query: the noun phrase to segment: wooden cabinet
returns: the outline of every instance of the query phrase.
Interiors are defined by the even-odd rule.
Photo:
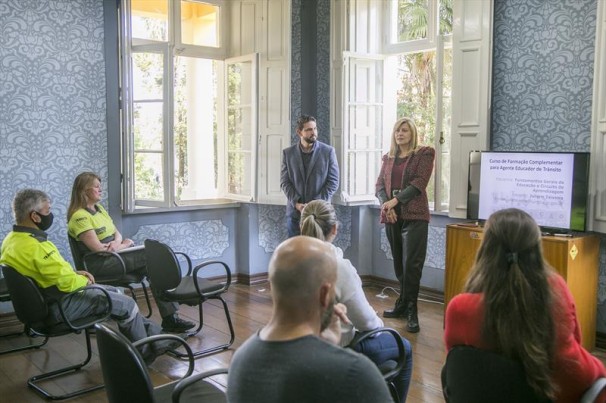
[[[582,345],[590,351],[595,347],[597,304],[597,291],[599,267],[599,238],[593,234],[585,236],[563,237],[546,236],[542,238],[543,253],[546,259],[565,279],[576,303],[577,315],[582,330]],[[446,235],[446,254],[444,299],[445,309],[451,299],[462,291],[480,245],[483,235],[483,229],[477,226],[462,224],[452,224],[447,226]]]

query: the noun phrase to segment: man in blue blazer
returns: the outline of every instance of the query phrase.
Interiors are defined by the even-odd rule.
[[[281,188],[287,198],[287,211],[286,209],[288,236],[292,237],[300,234],[300,218],[301,212],[307,203],[313,200],[321,199],[329,202],[339,186],[339,170],[334,148],[321,142],[317,141],[317,134],[316,119],[308,115],[302,115],[297,121],[297,127],[296,131],[300,141],[290,147],[283,150],[281,170]]]

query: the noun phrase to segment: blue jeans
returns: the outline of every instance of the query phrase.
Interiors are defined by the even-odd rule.
[[[398,348],[396,342],[391,334],[385,333],[381,333],[374,337],[369,338],[356,345],[354,350],[370,358],[377,366],[389,360],[396,360],[398,356]],[[405,402],[411,379],[413,362],[412,355],[412,348],[410,343],[407,339],[402,338],[406,353],[406,359],[404,367],[394,380],[394,384],[400,398],[400,403]]]

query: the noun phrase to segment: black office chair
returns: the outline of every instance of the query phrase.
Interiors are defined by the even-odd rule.
[[[56,337],[74,333],[82,333],[85,337],[87,349],[87,355],[83,362],[56,370],[31,377],[28,381],[28,385],[45,398],[53,400],[61,400],[84,394],[104,387],[104,385],[97,385],[60,395],[53,395],[41,387],[38,383],[47,379],[65,375],[79,370],[89,362],[92,356],[90,336],[87,330],[97,323],[108,319],[111,311],[111,301],[106,290],[97,286],[87,286],[80,290],[67,294],[59,302],[51,302],[58,304],[63,321],[59,323],[55,323],[50,316],[49,303],[45,299],[41,291],[32,279],[22,275],[11,267],[6,265],[2,267],[15,311],[18,318],[33,334],[44,337]],[[97,293],[107,300],[107,305],[105,311],[99,314],[71,320],[61,308],[72,298],[84,292]]]
[[[146,239],[145,246],[148,275],[157,293],[165,300],[198,307],[199,313],[199,325],[189,336],[195,335],[203,328],[203,309],[202,305],[205,301],[213,299],[218,300],[222,303],[230,332],[230,340],[226,343],[199,351],[195,352],[193,356],[197,357],[222,351],[229,348],[235,339],[235,335],[228,307],[221,295],[227,291],[231,283],[231,270],[226,263],[219,261],[206,261],[193,268],[191,259],[185,253],[175,252],[167,245],[156,240]],[[222,283],[198,277],[198,273],[205,268],[209,268],[215,266],[221,266],[225,272],[226,282]],[[177,258],[177,254],[184,257],[188,266],[187,274],[182,276],[180,264]],[[175,350],[174,354],[184,359],[187,355]]]
[[[378,328],[370,331],[358,333],[350,343],[345,347],[353,349],[360,343],[368,338],[373,337],[378,333],[388,333],[394,338],[398,347],[398,356],[397,360],[389,360],[377,366],[378,367],[389,388],[391,395],[395,402],[401,401],[394,383],[396,376],[401,372],[405,365],[406,359],[406,351],[401,336],[396,330],[389,328]]]
[[[580,403],[592,403],[597,401],[598,397],[606,387],[606,378],[602,377],[596,380],[589,389],[585,392],[581,398]]]
[[[192,351],[185,341],[177,336],[165,334],[150,337],[131,343],[121,334],[103,324],[95,325],[101,365],[108,399],[110,403],[128,403],[177,402],[200,402],[211,403],[226,402],[226,397],[224,392],[214,385],[203,380],[208,377],[220,374],[227,374],[227,369],[220,369],[192,375],[195,363]],[[136,346],[167,339],[180,341],[185,349],[189,363],[187,371],[180,379],[154,388],[149,376],[147,368]]]
[[[551,402],[544,396],[537,395],[527,382],[525,372],[521,363],[505,357],[495,352],[464,345],[452,347],[448,354],[445,365],[442,370],[442,384],[444,397],[446,402],[453,403],[463,402],[468,403],[507,403],[511,402],[522,403]],[[583,395],[581,402],[594,402],[606,385],[606,378],[600,378]]]
[[[2,338],[9,338],[26,336],[30,339],[28,343],[17,347],[5,349],[0,351],[0,355],[15,352],[31,349],[39,348],[46,344],[48,340],[48,337],[44,337],[40,342],[34,343],[31,339],[36,336],[31,334],[25,326],[22,331],[6,334],[0,336]],[[0,277],[0,302],[10,302],[11,300],[6,281],[4,277]]]
[[[133,299],[137,302],[135,291],[132,284],[140,284],[142,288],[146,302],[148,311],[146,318],[152,317],[152,307],[147,287],[145,283],[145,275],[135,272],[126,272],[126,265],[119,253],[107,251],[89,252],[83,254],[79,248],[78,241],[68,234],[69,244],[75,267],[81,269],[91,272],[95,278],[95,283],[128,288]],[[97,259],[100,257],[115,260],[112,266],[117,268],[116,272],[100,274],[89,270],[89,265],[93,258]]]

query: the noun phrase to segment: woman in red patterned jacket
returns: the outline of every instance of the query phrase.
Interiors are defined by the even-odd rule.
[[[434,164],[435,152],[433,148],[418,145],[417,129],[413,120],[409,118],[401,118],[395,123],[389,152],[383,156],[381,170],[376,183],[376,195],[381,204],[381,222],[386,223],[386,234],[389,241],[394,263],[394,270],[400,285],[401,293],[393,309],[384,311],[383,316],[387,318],[407,317],[407,331],[415,333],[420,330],[417,311],[417,301],[422,271],[426,256],[428,227],[430,217],[426,187],[431,176]]]

